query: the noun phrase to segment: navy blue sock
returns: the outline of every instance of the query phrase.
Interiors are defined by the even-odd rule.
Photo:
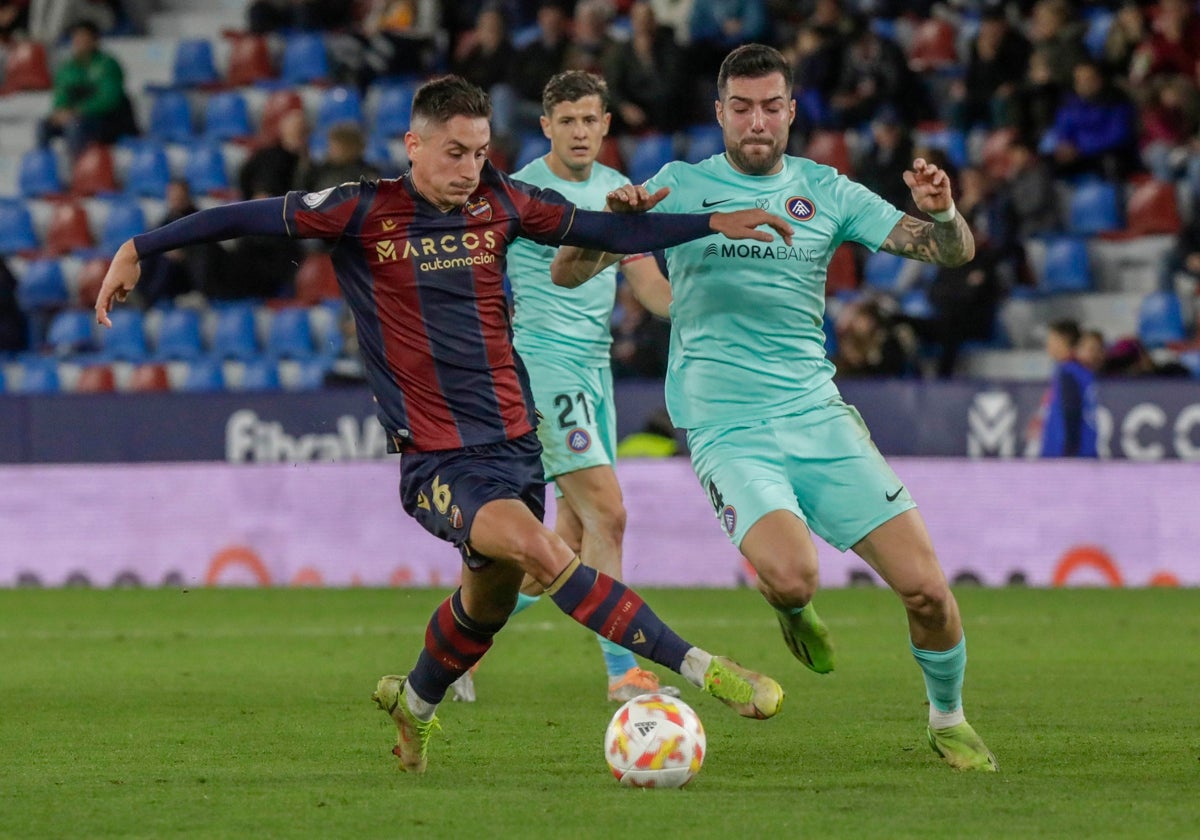
[[[467,615],[462,603],[460,587],[436,609],[427,627],[424,647],[420,653],[417,662],[408,676],[408,684],[421,699],[435,705],[441,702],[449,686],[481,658],[491,646],[495,634],[503,627],[505,622],[490,625],[475,621]]]

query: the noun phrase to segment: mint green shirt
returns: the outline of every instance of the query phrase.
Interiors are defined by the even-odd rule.
[[[793,244],[787,247],[777,235],[773,243],[728,239],[716,234],[666,250],[672,290],[670,359],[666,385],[667,405],[674,423],[681,429],[730,424],[792,414],[835,396],[834,368],[825,356],[823,325],[826,270],[836,248],[845,241],[856,241],[876,251],[904,214],[879,196],[828,167],[803,158],[784,156],[782,171],[769,177],[739,174],[721,153],[697,164],[669,163],[645,184],[651,193],[666,185],[671,191],[654,211],[703,213],[761,207],[793,223]]]
[[[585,365],[603,367],[610,365],[611,322],[616,286],[616,266],[610,267],[577,288],[571,289],[554,286],[548,270],[557,250],[520,237],[509,246],[507,260],[508,274],[515,301],[514,343],[517,350],[527,361],[539,355],[565,356]],[[554,190],[582,209],[603,210],[608,191],[629,183],[628,178],[609,167],[594,162],[589,180],[581,182],[563,180],[551,172],[544,158],[538,158],[512,175],[513,179]]]

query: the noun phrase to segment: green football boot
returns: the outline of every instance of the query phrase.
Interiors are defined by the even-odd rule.
[[[390,675],[380,678],[372,698],[379,707],[391,716],[398,730],[397,744],[393,749],[393,753],[400,758],[400,770],[421,774],[426,770],[428,747],[433,731],[441,728],[436,715],[428,722],[419,720],[410,710],[404,696],[406,677]]]
[[[786,644],[793,655],[807,667],[817,673],[824,674],[834,671],[834,653],[828,629],[810,603],[797,615],[786,615],[778,610],[775,611]]]
[[[930,745],[934,752],[953,768],[957,770],[975,770],[989,772],[998,772],[998,764],[995,757],[970,724],[965,721],[956,725],[941,729],[927,728],[927,734]]]
[[[777,714],[783,703],[784,691],[776,681],[769,677],[746,669],[725,657],[715,656],[704,675],[704,691],[720,700],[743,716],[758,719],[767,719]]]

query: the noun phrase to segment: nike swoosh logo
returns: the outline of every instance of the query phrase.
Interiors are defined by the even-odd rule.
[[[893,493],[889,494],[885,492],[885,497],[888,503],[895,501],[904,489],[903,485]]]
[[[720,200],[712,201],[706,199],[702,201],[702,207],[707,208],[714,207],[732,200],[733,199],[724,199]]]

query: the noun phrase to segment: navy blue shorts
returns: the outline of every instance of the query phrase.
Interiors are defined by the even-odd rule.
[[[540,521],[544,518],[546,485],[541,460],[542,448],[534,431],[520,437],[502,442],[441,451],[404,453],[401,458],[400,494],[404,510],[430,533],[457,546],[469,568],[479,568],[491,561],[470,551],[468,540],[473,521],[479,509],[488,502],[501,499],[520,499]]]

